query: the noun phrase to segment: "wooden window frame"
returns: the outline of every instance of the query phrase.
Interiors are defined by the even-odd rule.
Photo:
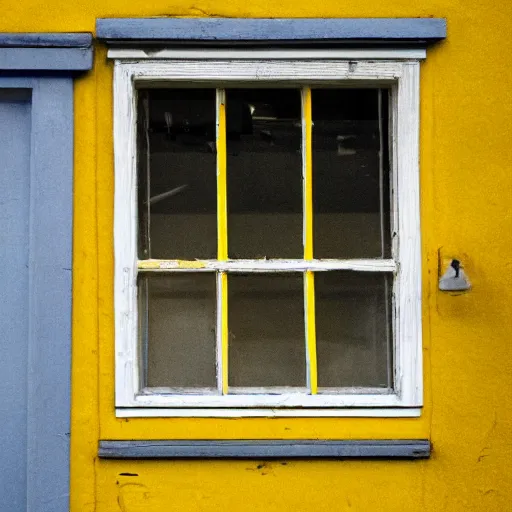
[[[188,58],[184,52],[166,55],[158,60],[129,58],[130,53],[113,50],[114,63],[114,135],[115,169],[114,233],[115,273],[114,284],[116,376],[115,391],[116,415],[122,416],[416,416],[420,414],[423,398],[421,307],[421,263],[419,169],[419,67],[422,51],[405,53],[400,50],[383,52],[378,60],[362,51],[357,57],[352,49],[348,59],[339,50],[332,59],[324,49],[315,55],[315,51],[269,53],[269,58],[252,58],[243,53],[216,58],[210,54],[207,59]],[[302,85],[323,85],[388,87],[392,90],[390,113],[392,119],[391,150],[392,197],[393,259],[314,260],[308,249],[311,219],[310,191],[307,177],[312,165],[304,163],[305,191],[305,260],[228,260],[226,248],[220,243],[218,260],[186,262],[175,260],[137,260],[137,200],[136,87],[159,82],[181,83],[204,83],[221,88],[236,83]],[[308,385],[312,393],[227,395],[227,345],[225,324],[227,317],[225,288],[227,272],[241,272],[250,271],[305,271],[306,294],[313,298],[312,272],[333,269],[394,273],[393,333],[394,385],[391,391],[351,388],[337,394],[316,394],[315,375],[314,340],[306,346],[309,353]],[[137,324],[137,276],[139,272],[215,271],[219,271],[217,279],[220,309],[218,315],[219,357],[222,395],[164,394],[155,389],[142,389]],[[225,155],[220,154],[217,162],[219,212],[219,243],[226,240],[221,231],[226,229],[225,212]],[[218,137],[222,137],[224,119],[222,93],[217,92]],[[308,127],[304,122],[304,162],[308,160]]]

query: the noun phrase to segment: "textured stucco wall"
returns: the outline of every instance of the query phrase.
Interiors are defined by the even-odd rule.
[[[448,40],[430,49],[421,70],[421,164],[425,405],[422,417],[417,419],[159,419],[115,419],[113,404],[113,233],[112,71],[104,48],[97,47],[94,70],[75,82],[75,198],[72,451],[71,500],[72,512],[107,511],[231,510],[486,511],[507,511],[512,499],[511,471],[512,385],[512,69],[510,65],[512,17],[512,3],[494,4],[480,0],[427,0],[418,4],[407,0],[327,1],[287,0],[277,1],[159,0],[142,3],[131,0],[89,1],[27,0],[3,4],[0,31],[94,31],[96,17],[181,16],[292,17],[447,17]],[[430,438],[434,448],[432,459],[420,462],[145,462],[109,462],[96,459],[98,439],[167,438]],[[439,261],[454,256],[463,261],[474,288],[470,293],[458,296],[442,295],[437,289]]]

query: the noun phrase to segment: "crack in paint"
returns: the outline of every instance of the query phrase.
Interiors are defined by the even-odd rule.
[[[494,418],[492,423],[484,438],[484,445],[481,449],[477,461],[477,463],[481,462],[485,458],[492,454],[485,452],[491,450],[492,439],[493,437],[498,423],[497,418],[497,413],[495,410],[494,414]]]

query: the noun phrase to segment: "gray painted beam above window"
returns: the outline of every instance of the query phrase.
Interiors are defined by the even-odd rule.
[[[359,458],[388,459],[420,459],[429,458],[431,449],[429,440],[424,439],[417,440],[331,440],[327,441],[313,440],[260,440],[170,441],[159,440],[155,441],[128,441],[102,440],[99,444],[99,457],[107,459],[276,459],[355,459]]]
[[[391,44],[395,43],[424,44],[446,38],[446,20],[441,18],[335,18],[279,19],[191,18],[106,18],[97,20],[96,27],[97,38],[112,43],[135,41],[152,43],[159,42],[224,44],[229,43],[247,44],[276,43],[284,44],[311,43],[345,44],[350,43]]]

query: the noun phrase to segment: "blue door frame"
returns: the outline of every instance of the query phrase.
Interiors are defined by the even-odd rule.
[[[0,167],[0,218],[4,218],[3,235],[0,239],[0,256],[12,257],[13,265],[4,259],[0,274],[3,288],[0,294],[0,351],[2,358],[0,380],[3,390],[0,403],[5,428],[0,431],[0,443],[11,448],[10,456],[0,463],[0,509],[33,512],[64,512],[69,510],[69,457],[70,435],[72,263],[73,181],[73,73],[90,69],[92,62],[91,35],[84,34],[0,34],[0,118],[1,154]]]

